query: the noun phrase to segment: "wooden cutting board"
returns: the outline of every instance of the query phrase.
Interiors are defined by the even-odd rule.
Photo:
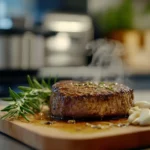
[[[150,146],[150,127],[128,126],[129,127],[115,128],[111,128],[107,130],[102,130],[94,129],[94,132],[73,132],[65,130],[61,130],[63,129],[55,126],[54,128],[53,126],[39,125],[35,123],[30,123],[19,121],[12,121],[0,120],[0,131],[34,148],[41,150],[88,150],[117,149],[136,148],[141,147],[145,147]],[[72,127],[76,126],[76,124],[73,124]],[[63,124],[64,126],[67,124]]]

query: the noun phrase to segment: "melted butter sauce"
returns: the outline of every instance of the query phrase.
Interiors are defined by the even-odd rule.
[[[36,116],[28,116],[32,122],[29,122],[37,126],[42,126],[48,128],[56,128],[60,130],[67,131],[65,132],[78,133],[89,133],[102,132],[107,131],[113,128],[118,128],[127,127],[129,125],[127,119],[125,118],[117,119],[117,120],[99,121],[77,121],[73,120],[65,121],[60,121],[52,119],[47,111],[47,112],[40,113],[35,115]],[[25,122],[24,119],[20,118],[21,121],[24,122]]]

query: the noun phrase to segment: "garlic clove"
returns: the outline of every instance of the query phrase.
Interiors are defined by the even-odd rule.
[[[132,109],[129,110],[129,115],[133,114],[134,112],[134,110]]]
[[[134,106],[136,107],[133,107],[133,110],[137,111],[141,111],[141,110],[138,106]]]
[[[132,122],[133,125],[139,125],[139,117],[134,120]]]
[[[128,119],[129,123],[131,123],[137,118],[140,116],[140,111],[136,111],[130,115]]]
[[[150,110],[148,109],[143,109],[141,112],[139,119],[139,124],[142,125],[150,125]]]
[[[129,114],[131,114],[135,112],[136,111],[141,111],[141,110],[138,106],[134,106],[136,107],[132,107],[129,111]]]
[[[139,107],[140,108],[150,108],[150,102],[144,101],[138,101],[137,103],[136,101],[134,105]]]

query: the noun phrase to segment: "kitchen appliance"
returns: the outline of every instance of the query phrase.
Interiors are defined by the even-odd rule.
[[[85,47],[86,43],[92,39],[93,39],[93,28],[92,21],[90,17],[86,15],[73,14],[61,13],[48,13],[44,18],[43,29],[47,32],[51,31],[56,32],[56,35],[54,36],[47,37],[45,42],[46,42],[45,48],[46,48],[46,59],[45,65],[48,66],[77,66],[86,65],[86,54]]]
[[[37,69],[44,66],[44,40],[43,35],[40,34],[40,33],[23,29],[0,29],[0,70],[17,69],[23,69],[28,70]]]
[[[21,37],[24,33],[24,31],[23,30],[7,29],[9,30],[5,29],[7,30],[3,29],[0,29],[0,69],[3,70],[1,69],[15,68],[19,68],[19,59],[20,59],[18,55],[20,52]]]

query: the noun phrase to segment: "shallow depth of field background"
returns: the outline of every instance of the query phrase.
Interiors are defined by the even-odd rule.
[[[0,97],[8,96],[8,87],[10,87],[17,92],[17,85],[26,85],[26,75],[28,74],[35,77],[40,81],[43,77],[46,81],[51,74],[52,82],[56,75],[58,80],[65,79],[96,80],[112,80],[125,83],[136,90],[150,90],[150,0],[112,0],[82,0],[78,1],[72,0],[19,0],[0,0]]]

